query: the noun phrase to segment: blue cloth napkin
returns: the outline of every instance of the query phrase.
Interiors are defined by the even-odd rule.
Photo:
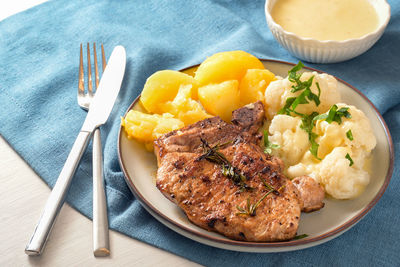
[[[146,0],[128,1],[89,0],[85,1],[56,1],[48,2],[6,19],[0,22],[0,133],[51,188],[54,184],[86,115],[76,104],[78,69],[79,44],[89,42],[104,43],[108,57],[115,45],[123,45],[127,52],[127,70],[118,100],[108,122],[102,129],[106,184],[111,228],[132,237],[205,265],[217,266],[256,265],[364,266],[376,265],[399,266],[400,207],[399,155],[400,123],[400,2],[391,0],[392,18],[383,36],[369,51],[355,59],[337,64],[324,65],[306,64],[337,76],[361,90],[376,106],[384,116],[393,137],[397,158],[391,183],[379,202],[366,217],[350,230],[339,237],[322,245],[300,251],[270,254],[233,252],[206,246],[183,237],[161,224],[145,211],[132,195],[124,181],[117,157],[117,139],[120,117],[140,92],[147,77],[159,69],[179,69],[202,62],[207,57],[217,52],[231,50],[245,50],[259,57],[298,62],[274,40],[265,22],[264,1],[150,1]],[[67,202],[87,217],[92,218],[91,148],[87,150],[67,198]]]

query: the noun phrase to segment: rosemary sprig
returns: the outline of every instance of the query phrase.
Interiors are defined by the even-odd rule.
[[[260,177],[260,179],[265,187],[269,189],[269,191],[264,194],[256,203],[252,204],[250,202],[250,197],[247,198],[246,208],[240,207],[241,206],[236,206],[236,207],[239,212],[236,213],[236,215],[249,216],[255,216],[256,214],[256,210],[257,208],[264,199],[270,194],[274,192],[278,193],[286,186],[284,185],[282,186],[277,190],[272,186],[267,183],[266,182],[263,178]]]
[[[277,191],[279,190],[277,190],[272,186],[268,184],[265,180],[265,178],[264,180],[261,176],[260,179],[265,187],[270,190]]]
[[[240,186],[240,191],[248,190],[252,190],[253,188],[249,186],[245,183],[248,179],[247,177],[234,167],[231,164],[222,153],[218,151],[220,147],[226,145],[227,143],[220,145],[218,144],[213,147],[210,146],[207,141],[201,138],[201,140],[205,153],[199,157],[198,160],[204,159],[222,166],[221,167],[221,171],[223,175],[231,179],[235,184]]]
[[[237,206],[237,209],[240,211],[235,215],[242,215],[255,216],[256,214],[256,210],[257,208],[260,204],[268,195],[274,191],[275,191],[275,189],[271,189],[259,199],[256,203],[252,204],[250,204],[250,198],[247,198],[247,202],[246,209],[243,208],[239,206]]]

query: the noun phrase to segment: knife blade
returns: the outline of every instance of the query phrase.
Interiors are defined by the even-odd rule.
[[[119,91],[122,81],[126,63],[126,53],[124,47],[120,46],[116,46],[113,51],[108,62],[105,70],[100,81],[99,86],[93,99],[91,103],[89,111],[85,121],[82,127],[82,130],[87,131],[95,131],[93,130],[106,122],[113,107],[115,101],[118,95]]]
[[[44,248],[58,214],[63,204],[73,177],[84,152],[95,129],[106,122],[111,112],[120,89],[125,71],[126,61],[126,53],[124,47],[120,46],[116,46],[111,55],[108,63],[105,69],[85,120],[81,129],[75,141],[64,165],[46,203],[42,214],[31,238],[25,249],[25,253],[31,256],[36,256],[41,254]]]

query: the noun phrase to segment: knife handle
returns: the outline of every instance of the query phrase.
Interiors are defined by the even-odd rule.
[[[78,135],[63,167],[46,203],[44,210],[42,214],[31,238],[25,249],[25,254],[32,256],[36,256],[41,254],[45,246],[45,244],[49,236],[57,216],[59,214],[73,177],[89,141],[91,136],[91,132],[81,131]]]
[[[95,257],[107,256],[110,254],[109,245],[109,234],[108,223],[107,208],[106,197],[104,188],[103,169],[103,163],[100,128],[98,128],[94,131],[93,138],[93,253]]]

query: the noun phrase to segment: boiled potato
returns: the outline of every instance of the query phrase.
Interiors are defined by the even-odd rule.
[[[264,65],[254,56],[250,54],[243,51],[231,51],[227,52],[223,52],[217,53],[209,57],[204,61],[200,65],[196,72],[194,77],[198,82],[200,87],[212,83],[217,84],[229,80],[236,80],[240,81],[245,74],[248,69],[264,69]]]
[[[267,69],[248,69],[244,76],[241,80],[239,85],[240,99],[241,105],[245,105],[247,104],[256,102],[260,100],[264,102],[264,96],[265,90],[270,83],[272,81],[276,80],[275,75]]]
[[[182,85],[179,89],[178,93],[173,101],[169,101],[165,103],[160,105],[160,109],[161,109],[163,113],[169,113],[173,115],[180,120],[186,125],[188,125],[204,119],[212,116],[206,113],[206,112],[200,104],[200,103],[192,99],[191,100],[192,90],[192,85]]]
[[[195,76],[195,72],[197,71],[198,67],[199,66],[194,66],[196,67],[191,67],[183,70],[180,72],[182,72],[189,75],[193,77]]]
[[[121,124],[124,128],[129,138],[134,138],[142,142],[148,143],[153,141],[162,135],[169,132],[183,127],[184,123],[178,119],[172,117],[172,115],[167,113],[162,115],[154,114],[152,115],[143,113],[135,110],[131,110],[127,113],[126,117],[121,119]]]
[[[210,84],[199,88],[198,93],[199,99],[206,111],[213,115],[220,116],[224,121],[230,122],[232,113],[232,111],[238,108],[240,103],[239,92],[238,87],[240,83],[236,80],[231,80],[216,84]]]
[[[197,99],[197,83],[195,79],[191,76],[187,74],[176,71],[168,70],[163,70],[155,73],[148,78],[145,84],[141,95],[140,100],[142,104],[148,112],[156,113],[161,115],[160,105],[165,102],[173,100],[177,94],[181,85],[191,85],[193,89],[192,94],[193,99]]]

